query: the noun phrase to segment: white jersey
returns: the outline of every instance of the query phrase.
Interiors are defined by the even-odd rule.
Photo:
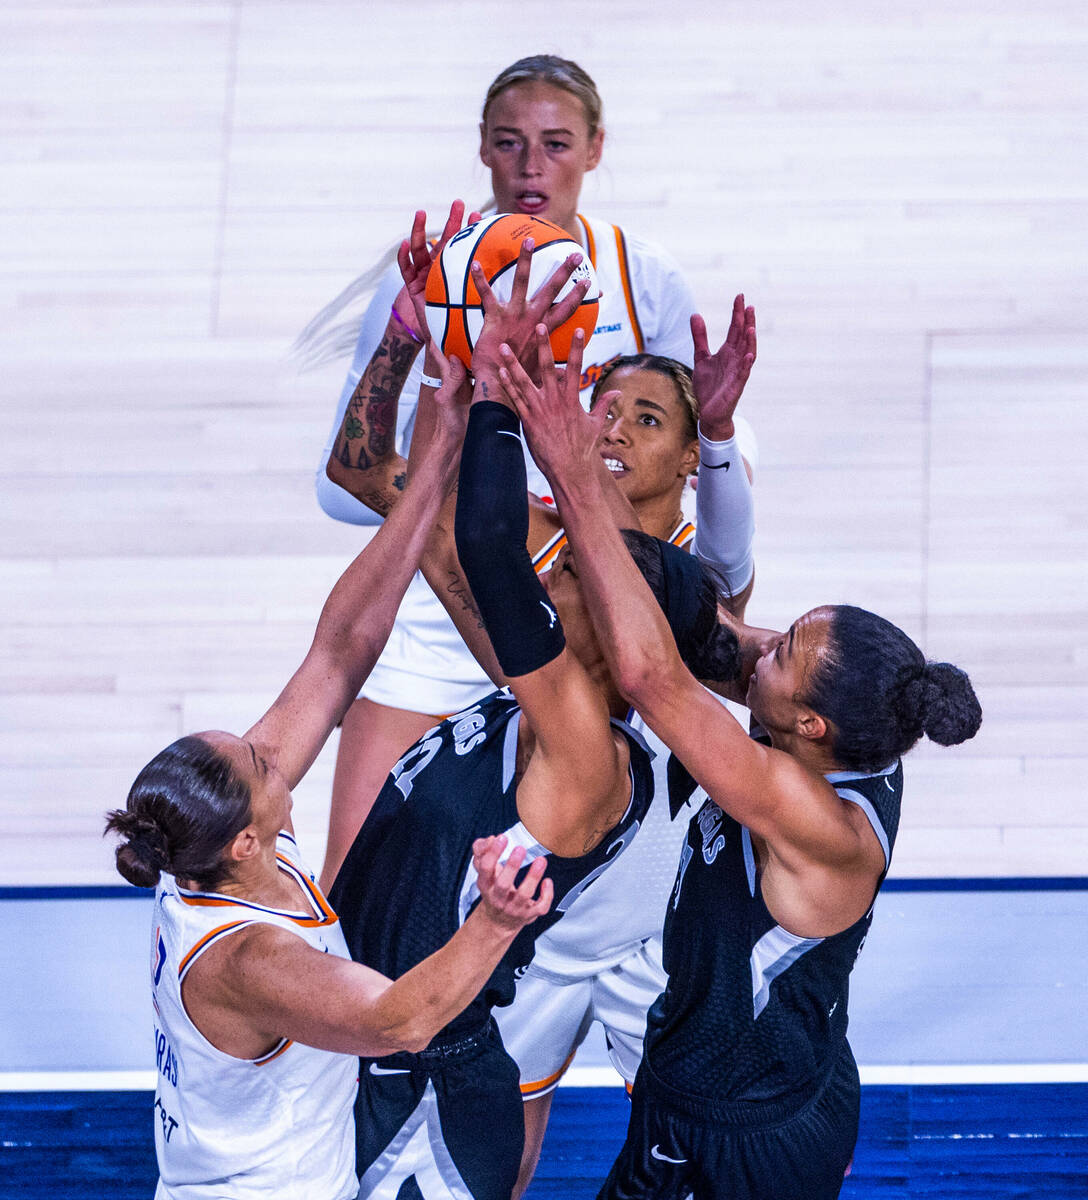
[[[692,294],[675,261],[659,246],[625,233],[618,226],[579,215],[583,246],[596,271],[601,291],[597,325],[586,347],[583,369],[583,399],[586,403],[603,365],[618,355],[646,352],[675,358],[691,366],[693,353],[688,320],[695,307]],[[459,711],[493,690],[494,685],[481,670],[420,572],[409,585],[390,638],[360,694],[378,704],[440,716]],[[391,304],[402,282],[395,266],[378,286],[366,316],[317,479],[319,499],[325,511],[336,519],[370,525],[377,520],[371,511],[328,480],[323,472],[352,393],[384,331]],[[424,360],[419,355],[402,393],[397,429],[399,449],[407,455]],[[547,499],[550,487],[525,450],[529,490]]]
[[[572,906],[560,923],[537,938],[534,961],[536,968],[571,978],[590,975],[619,963],[648,938],[660,932],[689,818],[706,797],[700,789],[673,821],[668,800],[667,763],[670,752],[634,711],[627,717],[653,752],[654,799],[635,839],[621,857],[587,891],[585,900]],[[533,559],[538,571],[549,568],[567,538],[562,530]],[[695,525],[684,519],[667,539],[677,546],[690,549]]]
[[[302,1200],[342,1200],[356,1195],[353,1105],[357,1086],[358,1058],[303,1046],[286,1039],[255,1060],[238,1059],[218,1049],[203,1036],[189,1018],[182,1001],[182,984],[189,967],[216,941],[259,922],[289,930],[315,948],[345,958],[350,957],[337,918],[301,861],[293,837],[281,832],[276,850],[281,870],[297,881],[307,901],[306,911],[283,912],[225,895],[185,891],[170,875],[163,875],[156,891],[151,948],[151,975],[156,1047],[155,1139],[160,1177],[155,1200],[264,1200],[278,1196]]]

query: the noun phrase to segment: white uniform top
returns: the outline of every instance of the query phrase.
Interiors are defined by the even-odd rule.
[[[606,222],[579,216],[583,245],[596,270],[601,292],[597,327],[587,344],[583,368],[583,399],[586,403],[603,365],[616,356],[644,351],[675,358],[691,366],[693,353],[688,319],[694,310],[693,296],[675,261],[661,247],[633,236]],[[493,685],[476,663],[453,624],[419,572],[408,588],[389,641],[360,694],[377,703],[438,716],[460,711],[494,689]],[[317,475],[318,498],[324,510],[336,519],[361,524],[376,524],[376,515],[326,478],[324,469],[352,393],[384,331],[391,304],[402,282],[395,266],[379,285],[363,322],[352,365]],[[424,361],[419,355],[405,386],[398,414],[398,445],[406,456]],[[529,491],[546,498],[551,489],[525,450]]]
[[[638,833],[626,850],[557,924],[537,938],[533,965],[557,975],[578,978],[605,970],[622,961],[646,939],[660,932],[690,816],[706,798],[700,789],[676,819],[671,821],[666,772],[669,751],[634,711],[627,716],[655,754],[653,762],[654,798]],[[549,568],[567,538],[561,530],[533,559],[538,571]],[[695,532],[693,524],[685,519],[667,539],[677,546],[689,548]]]
[[[151,948],[151,975],[156,1047],[155,1139],[160,1177],[155,1200],[264,1200],[278,1196],[302,1200],[342,1200],[356,1195],[353,1105],[357,1087],[358,1058],[284,1041],[256,1060],[238,1059],[218,1049],[201,1034],[185,1011],[180,988],[189,968],[212,943],[259,922],[289,930],[315,948],[346,958],[350,956],[337,918],[300,859],[293,837],[281,832],[276,850],[281,870],[297,881],[308,901],[306,912],[283,912],[224,895],[185,891],[170,875],[163,875],[156,891]]]

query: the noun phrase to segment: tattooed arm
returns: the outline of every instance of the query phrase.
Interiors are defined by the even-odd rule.
[[[362,375],[348,404],[326,467],[327,477],[368,507],[383,516],[389,513],[406,484],[406,461],[397,453],[395,443],[397,409],[401,391],[421,347],[401,324],[391,315],[382,339]]]

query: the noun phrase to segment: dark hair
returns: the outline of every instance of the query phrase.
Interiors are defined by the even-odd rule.
[[[201,890],[212,890],[229,873],[222,852],[251,819],[250,786],[235,775],[228,760],[202,738],[185,735],[160,752],[139,773],[128,794],[126,808],[108,812],[105,833],[117,832],[126,840],[116,849],[116,866],[121,875],[136,886],[151,887],[158,882],[162,870],[196,883]]]
[[[686,417],[687,433],[690,439],[695,439],[698,435],[699,404],[694,391],[691,368],[679,361],[665,356],[646,353],[618,356],[605,364],[591,394],[590,409],[594,407],[599,397],[607,390],[607,381],[614,371],[625,368],[652,371],[669,379],[673,384]]]
[[[668,620],[683,662],[697,678],[714,681],[735,680],[740,673],[740,658],[738,642],[734,632],[718,620],[719,581],[710,568],[685,551],[642,531],[626,529],[621,532],[626,545]]]
[[[836,761],[848,770],[878,771],[907,752],[924,734],[940,745],[954,745],[973,737],[981,725],[982,709],[967,674],[948,662],[928,662],[922,652],[902,630],[875,614],[850,605],[830,606],[830,630],[827,645],[805,683],[803,701],[834,725],[832,752]]]
[[[482,112],[482,120],[486,123],[490,107],[499,94],[511,86],[523,82],[544,82],[568,91],[580,101],[584,110],[590,137],[594,136],[603,124],[603,105],[594,80],[575,62],[554,55],[542,54],[522,58],[505,69],[496,77],[488,89]]]

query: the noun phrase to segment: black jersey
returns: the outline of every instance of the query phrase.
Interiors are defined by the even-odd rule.
[[[651,754],[639,734],[620,720],[612,723],[626,735],[630,753],[631,800],[622,818],[586,856],[562,858],[538,843],[520,821],[516,801],[516,761],[520,708],[505,688],[443,721],[414,744],[393,768],[347,857],[330,893],[353,958],[395,979],[446,943],[480,899],[471,854],[475,838],[505,833],[509,848],[519,844],[527,847],[523,870],[539,855],[548,855],[555,896],[551,911],[521,931],[477,999],[440,1035],[444,1038],[481,1025],[492,1005],[509,1005],[514,995],[515,972],[530,962],[535,938],[558,920],[585,888],[623,852],[642,823],[653,794]]]
[[[653,1080],[673,1092],[720,1107],[777,1100],[786,1107],[822,1085],[844,1048],[847,1025],[848,977],[871,924],[873,908],[846,930],[826,938],[801,938],[778,926],[763,901],[750,832],[708,800],[691,820],[664,926],[664,965],[670,979],[649,1013],[645,1060]],[[902,767],[898,762],[874,776],[844,771],[826,776],[840,797],[857,803],[866,814],[884,850],[886,874],[898,825],[902,787]]]

